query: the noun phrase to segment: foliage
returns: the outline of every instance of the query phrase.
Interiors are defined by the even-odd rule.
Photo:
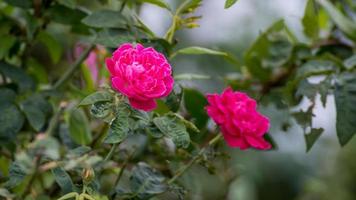
[[[224,81],[235,89],[244,91],[257,99],[262,105],[274,105],[281,111],[287,111],[286,124],[293,118],[302,128],[308,152],[323,134],[324,128],[312,125],[314,108],[319,98],[324,107],[330,94],[335,100],[337,117],[336,122],[336,134],[342,146],[346,145],[356,133],[356,59],[355,50],[356,24],[349,12],[356,13],[354,3],[333,2],[329,0],[308,0],[305,9],[305,14],[301,21],[307,42],[300,41],[287,26],[283,20],[279,20],[262,32],[256,40],[244,53],[241,60],[228,51],[196,46],[177,47],[176,32],[182,29],[198,28],[200,16],[195,12],[203,4],[202,0],[182,0],[176,7],[163,0],[108,1],[102,0],[92,4],[84,1],[66,0],[49,1],[0,0],[0,140],[0,196],[9,199],[55,199],[59,198],[114,199],[167,199],[166,195],[182,199],[187,192],[181,186],[179,177],[191,166],[197,163],[214,173],[215,169],[212,158],[226,159],[224,148],[211,139],[211,135],[218,132],[211,124],[204,108],[207,102],[204,94],[194,88],[181,86],[181,80],[208,80],[213,77],[193,73],[175,74],[175,89],[169,96],[159,101],[157,109],[149,113],[133,109],[126,98],[106,84],[94,85],[88,77],[87,59],[91,58],[91,52],[97,55],[97,75],[104,80],[109,80],[102,57],[109,57],[108,53],[100,51],[101,47],[111,52],[121,44],[127,42],[134,42],[153,47],[172,60],[180,56],[195,55],[219,56],[235,69],[236,76],[223,76]],[[163,38],[157,37],[139,17],[139,10],[146,2],[164,9],[172,15],[171,24]],[[238,6],[237,0],[226,0],[225,7]],[[299,110],[299,106],[304,99],[309,103],[307,110]],[[75,49],[79,43],[84,45],[84,49],[75,56]],[[313,81],[316,77],[322,79],[317,84]],[[268,136],[272,141],[273,135],[271,131]]]

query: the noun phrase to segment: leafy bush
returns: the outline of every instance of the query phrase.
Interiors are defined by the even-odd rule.
[[[255,42],[245,51],[241,59],[229,52],[197,46],[177,47],[178,39],[175,32],[182,29],[198,28],[200,17],[195,13],[204,1],[200,0],[177,1],[173,6],[163,0],[105,1],[45,0],[39,1],[17,0],[0,0],[0,114],[0,183],[0,196],[6,199],[180,199],[189,198],[189,190],[180,181],[181,176],[195,164],[200,164],[212,174],[216,174],[219,164],[213,160],[228,160],[222,134],[230,147],[265,149],[276,149],[277,145],[273,140],[273,133],[265,133],[269,123],[256,110],[253,99],[239,96],[247,94],[261,105],[271,105],[290,114],[280,123],[285,131],[293,119],[303,128],[307,151],[311,151],[313,145],[325,130],[312,125],[314,107],[319,98],[325,108],[328,95],[334,95],[337,115],[336,124],[336,133],[341,146],[346,145],[356,132],[356,57],[354,53],[356,40],[355,1],[308,0],[301,20],[308,43],[302,43],[281,19],[259,35]],[[131,77],[130,82],[139,81],[134,88],[127,86],[127,80],[121,77],[133,72],[125,70],[125,75],[111,71],[108,60],[118,47],[131,42],[131,48],[152,47],[144,63],[130,63],[138,70],[151,59],[160,60],[151,64],[171,70],[169,63],[179,55],[205,55],[221,57],[236,70],[234,74],[227,74],[224,78],[225,83],[237,92],[226,98],[221,97],[219,105],[196,89],[183,86],[182,80],[211,79],[209,76],[187,72],[183,74],[173,73],[174,85],[169,81],[162,83],[161,88],[151,91],[162,78],[161,71],[156,71]],[[160,38],[139,18],[140,7],[145,3],[152,4],[168,11],[171,15],[172,22],[164,37]],[[296,110],[304,99],[310,100],[308,110]],[[225,7],[238,6],[237,0],[226,0]],[[112,78],[116,76],[126,81],[117,83]],[[207,103],[218,110],[210,112]],[[315,76],[321,79],[318,83],[311,81]],[[148,83],[155,86],[143,89]],[[113,58],[115,63],[124,62]],[[162,92],[158,96],[153,92]]]

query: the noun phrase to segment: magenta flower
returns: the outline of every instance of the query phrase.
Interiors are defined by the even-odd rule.
[[[219,125],[225,140],[230,147],[238,147],[242,150],[252,147],[258,149],[266,150],[271,148],[271,145],[263,137],[269,128],[269,119],[261,114],[256,109],[256,101],[244,93],[240,92],[234,92],[229,86],[221,95],[215,94],[208,94],[207,99],[209,104],[206,108],[208,115]]]
[[[106,59],[106,64],[111,76],[111,80],[113,88],[128,97],[131,106],[137,109],[148,111],[154,110],[157,106],[155,99],[161,98],[169,95],[172,90],[174,81],[172,75],[171,67],[166,58],[160,53],[151,47],[145,48],[140,44],[137,44],[136,47],[131,44],[127,43],[120,46],[113,54],[112,58]]]

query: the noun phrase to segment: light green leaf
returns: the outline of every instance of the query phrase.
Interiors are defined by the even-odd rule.
[[[89,122],[83,110],[81,109],[75,109],[70,112],[68,122],[69,126],[70,136],[76,144],[85,145],[90,144],[91,140],[92,142],[92,137],[90,129]]]
[[[125,17],[119,12],[111,10],[101,10],[93,13],[83,19],[82,22],[83,23],[89,26],[99,28],[125,28],[127,23]]]
[[[71,192],[75,190],[75,187],[68,173],[61,167],[57,167],[57,168],[52,169],[52,174],[53,174],[55,179],[57,183],[65,194]]]
[[[302,20],[303,28],[305,35],[312,39],[316,39],[319,35],[319,24],[318,26],[319,20],[317,12],[315,5],[315,0],[308,0],[306,6],[303,19]]]
[[[356,67],[356,55],[354,55],[345,60],[343,64],[344,64],[344,65],[348,70],[352,69]]]
[[[133,168],[131,177],[130,178],[130,183],[131,191],[138,196],[139,199],[148,199],[156,195],[164,192],[168,189],[167,184],[163,181],[165,181],[165,177],[158,171],[152,168],[148,165],[146,163],[140,162],[138,165]]]
[[[237,0],[226,0],[225,3],[225,7],[224,5],[225,9],[229,8],[237,2]]]
[[[308,133],[304,135],[305,140],[306,144],[306,150],[307,152],[310,151],[310,150],[317,140],[321,135],[323,133],[324,129],[322,128],[311,128],[311,131]]]
[[[140,2],[153,4],[160,7],[165,8],[168,10],[171,10],[170,6],[163,0],[139,0]]]
[[[99,102],[108,102],[112,101],[113,97],[112,94],[106,91],[97,91],[99,92],[95,92],[86,97],[80,102],[78,106],[82,106],[89,105]]]
[[[335,87],[334,95],[336,107],[336,115],[337,113],[336,122],[336,126],[337,134],[339,141],[342,146],[346,145],[349,141],[356,133],[356,125],[355,121],[356,117],[356,73],[344,73],[339,76],[336,82]]]
[[[166,136],[172,139],[175,144],[178,148],[186,148],[189,146],[190,142],[190,137],[188,133],[184,124],[177,116],[168,114],[161,117],[157,117],[153,119],[153,122],[162,133]]]
[[[347,35],[352,39],[356,41],[356,23],[347,17],[336,7],[328,0],[317,0],[320,5],[325,9],[337,26],[339,28]]]
[[[57,0],[60,4],[70,8],[73,9],[75,8],[77,3],[76,0]]]
[[[38,33],[37,39],[46,46],[52,60],[55,65],[60,60],[62,53],[62,47],[61,45],[52,35],[47,32],[43,31],[42,31]]]
[[[212,55],[227,56],[229,55],[225,52],[214,50],[206,48],[195,46],[191,46],[193,47],[188,47],[181,49],[177,50],[172,56],[173,57],[177,54],[182,54],[199,55],[205,54]]]
[[[24,123],[24,117],[17,107],[17,106],[11,103],[1,103],[0,106],[0,114],[1,112],[0,119],[0,139],[2,140],[7,139],[14,138],[16,135],[21,129]]]
[[[123,141],[129,134],[130,129],[129,125],[130,115],[130,110],[126,104],[121,104],[118,109],[117,111],[116,118],[111,122],[110,126],[109,133],[105,140],[106,143],[119,143]]]
[[[197,74],[189,73],[185,73],[183,74],[179,74],[174,76],[175,80],[197,80],[197,79],[199,80],[204,79],[202,80],[206,79],[210,79],[212,77],[205,75]]]

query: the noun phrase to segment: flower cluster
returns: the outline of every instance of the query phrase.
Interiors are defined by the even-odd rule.
[[[106,59],[106,64],[111,76],[112,87],[127,97],[132,107],[138,109],[146,111],[150,111],[156,108],[156,99],[168,96],[172,90],[174,81],[172,75],[171,67],[166,58],[151,47],[146,48],[139,44],[135,46],[127,43],[122,45],[114,52],[112,58]],[[256,101],[252,99],[245,94],[240,92],[234,92],[231,88],[227,88],[221,95],[215,94],[209,94],[207,97],[209,104],[206,108],[208,115],[218,124],[227,143],[230,147],[238,147],[241,149],[253,148],[265,150],[272,147],[263,137],[269,128],[269,119],[259,113],[256,109]]]

